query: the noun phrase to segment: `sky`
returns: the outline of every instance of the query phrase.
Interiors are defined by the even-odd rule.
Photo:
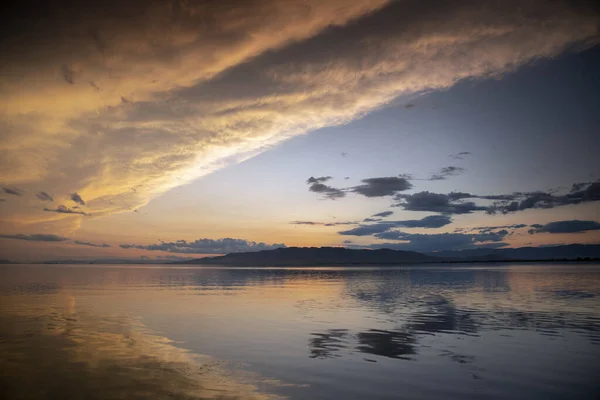
[[[351,248],[388,248],[426,252],[600,242],[600,131],[600,9],[592,2],[528,0],[512,3],[503,1],[329,0],[232,0],[228,1],[18,2],[3,11],[0,72],[0,258],[21,261],[60,259],[143,258],[167,260],[291,246],[345,246]]]

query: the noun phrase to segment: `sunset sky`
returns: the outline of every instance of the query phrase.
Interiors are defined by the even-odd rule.
[[[600,63],[599,8],[591,1],[565,1],[267,0],[222,1],[144,1],[20,2],[2,13],[0,51],[0,258],[19,261],[141,257],[171,259],[290,246],[338,246],[429,251],[600,242]]]

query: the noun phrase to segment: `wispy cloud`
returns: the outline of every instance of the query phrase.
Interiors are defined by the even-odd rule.
[[[52,234],[0,234],[0,238],[11,239],[23,240],[30,241],[53,242],[61,242],[70,240],[68,238]]]
[[[400,95],[445,89],[464,79],[498,76],[536,59],[556,56],[576,43],[597,41],[597,17],[586,2],[524,0],[515,8],[503,2],[460,2],[440,0],[437,7],[425,7],[413,1],[366,0],[349,2],[344,0],[230,1],[225,7],[216,3],[198,2],[175,8],[168,2],[122,2],[116,10],[99,2],[75,2],[64,8],[53,7],[21,12],[22,23],[0,43],[2,53],[19,54],[26,47],[28,57],[11,57],[4,66],[16,74],[3,74],[0,102],[7,133],[0,138],[0,158],[8,167],[0,170],[0,181],[34,191],[43,184],[53,188],[54,193],[79,193],[94,216],[137,209],[165,191],[234,162],[242,161],[285,139],[327,126],[344,124],[386,104]],[[354,193],[371,196],[390,192],[367,181]],[[343,197],[343,192],[321,182],[314,188],[330,198]],[[26,208],[16,210],[24,221],[32,212],[38,220],[50,217],[37,210]],[[36,31],[24,31],[35,22]]]
[[[395,228],[439,228],[450,224],[452,221],[450,217],[443,215],[433,215],[417,220],[384,221],[371,224],[362,224],[355,228],[338,232],[340,235],[359,236],[368,236],[390,231]]]
[[[538,224],[532,225],[532,229],[528,230],[530,234],[542,233],[544,232],[551,233],[576,233],[596,230],[600,230],[600,223],[596,221],[584,220],[567,220],[563,221],[559,221],[553,222],[543,225]]]
[[[79,245],[94,247],[103,248],[107,248],[111,247],[110,245],[106,244],[96,244],[84,241],[74,240],[73,239],[73,243]]]
[[[223,254],[241,252],[249,252],[267,250],[286,247],[283,243],[277,244],[268,244],[261,242],[257,242],[240,239],[227,238],[219,239],[205,239],[207,238],[193,241],[180,240],[173,242],[161,242],[157,244],[145,245],[121,244],[120,247],[124,249],[136,249],[156,251],[162,251],[174,253],[205,254]]]
[[[432,175],[432,176],[428,179],[433,181],[438,180],[445,180],[449,177],[458,175],[462,174],[465,170],[464,168],[453,166],[449,166],[447,167],[441,168],[440,171]]]
[[[53,202],[54,200],[53,196],[52,196],[46,192],[42,191],[37,193],[36,192],[36,197],[41,200],[44,201],[48,201]]]
[[[72,214],[87,215],[91,215],[79,209],[74,207],[70,208],[64,205],[59,205],[56,209],[46,208],[42,209],[47,212],[52,212],[64,214]]]
[[[24,191],[17,188],[12,187],[2,186],[2,190],[7,194],[13,195],[19,197],[23,195]]]

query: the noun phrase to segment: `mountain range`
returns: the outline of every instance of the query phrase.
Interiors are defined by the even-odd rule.
[[[333,265],[379,265],[448,262],[459,262],[528,261],[600,259],[600,245],[566,245],[547,247],[528,247],[509,249],[479,249],[456,251],[446,251],[424,254],[418,252],[384,249],[375,250],[355,249],[350,249],[339,247],[292,247],[254,252],[234,253],[216,257],[208,257],[177,262],[177,264],[185,264],[251,266],[304,266]]]

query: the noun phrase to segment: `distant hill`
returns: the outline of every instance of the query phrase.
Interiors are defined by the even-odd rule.
[[[574,244],[570,245],[566,245],[542,247],[529,247],[498,249],[473,249],[457,251],[444,251],[428,253],[428,255],[448,259],[452,259],[471,260],[475,259],[488,260],[498,259],[513,260],[562,260],[560,259],[575,260],[578,258],[600,258],[600,245],[596,244]]]
[[[358,249],[349,249],[341,247],[293,247],[255,252],[231,253],[223,256],[202,258],[176,262],[178,264],[184,264],[246,266],[314,266],[325,265],[329,266],[342,265],[392,265],[424,263],[481,262],[542,261],[563,260],[600,259],[600,245],[563,245],[550,247],[529,247],[505,249],[476,249],[457,251],[443,251],[424,254],[416,252],[385,249],[374,250]]]
[[[439,258],[409,251],[398,251],[386,249],[376,250],[362,250],[348,249],[341,247],[290,247],[256,252],[232,253],[217,257],[208,257],[179,262],[177,264],[211,264],[245,266],[282,266],[355,265],[400,264],[431,262],[440,261]]]

